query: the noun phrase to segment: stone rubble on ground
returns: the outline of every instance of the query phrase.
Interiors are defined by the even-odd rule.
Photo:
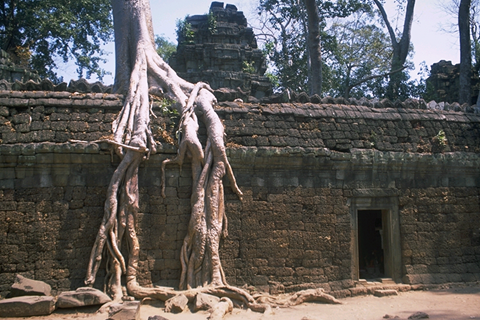
[[[47,315],[51,314],[55,309],[55,298],[51,294],[51,287],[47,283],[29,279],[17,274],[15,278],[15,281],[10,290],[10,294],[11,298],[0,300],[0,317],[22,317]]]
[[[429,318],[429,315],[423,312],[415,312],[415,313],[409,316],[408,319],[425,319]]]
[[[51,296],[19,296],[21,297],[7,298],[9,299],[0,300],[0,317],[24,317],[35,316],[48,315],[52,313],[55,309],[55,298]]]
[[[29,296],[51,296],[51,286],[44,282],[30,279],[26,278],[21,275],[17,274],[15,280],[15,281],[10,290],[10,297]]]
[[[86,306],[95,305],[101,305],[112,301],[110,297],[101,291],[93,288],[87,287],[82,287],[72,291],[68,291],[60,293],[58,297],[57,304],[57,308],[70,308]]]
[[[383,290],[375,290],[374,295],[378,297],[383,297],[387,296],[398,295],[398,292],[396,290],[392,289],[387,289]]]
[[[154,315],[156,316],[152,316],[148,317],[148,320],[170,320],[166,318],[158,315]]]
[[[165,310],[166,312],[179,313],[183,312],[187,307],[188,303],[188,299],[185,295],[181,294],[174,296],[166,301],[165,302]]]
[[[11,287],[10,294],[10,298],[0,300],[0,317],[23,317],[49,315],[54,312],[56,308],[70,308],[94,305],[101,305],[112,301],[109,296],[99,290],[88,287],[81,287],[74,291],[61,292],[57,299],[51,295],[51,286],[45,282],[26,278],[24,276],[17,274],[14,283]],[[123,320],[129,317],[115,317],[114,320]],[[125,309],[130,304],[117,308],[117,312],[121,309]],[[137,307],[139,302],[135,302]]]
[[[141,305],[140,301],[125,301],[122,303],[115,303],[111,305],[108,316],[108,320],[135,320],[140,319],[139,314],[140,316],[140,305]]]
[[[203,293],[198,293],[195,298],[194,303],[194,312],[196,312],[200,310],[208,310],[210,309],[216,304],[220,301],[220,298],[215,296]]]

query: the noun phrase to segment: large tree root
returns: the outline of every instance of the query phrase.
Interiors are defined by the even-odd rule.
[[[213,295],[222,298],[227,298],[231,300],[236,307],[243,308],[247,308],[253,311],[263,313],[272,308],[286,308],[298,305],[307,302],[315,302],[331,304],[341,304],[343,303],[330,295],[325,293],[323,289],[309,289],[290,294],[286,294],[275,296],[267,294],[258,294],[254,296],[242,289],[232,286],[209,286],[186,290],[175,290],[168,288],[159,287],[151,288],[146,288],[138,286],[138,284],[128,283],[129,292],[134,293],[138,299],[149,298],[154,298],[163,301],[170,299],[178,295],[184,295],[188,300],[192,304],[197,294],[201,293]]]
[[[233,308],[233,303],[230,299],[226,297],[222,297],[219,302],[212,308],[210,316],[207,318],[210,320],[221,320],[227,314],[232,312]]]
[[[231,310],[233,304],[263,313],[273,306],[285,307],[308,301],[338,302],[332,297],[324,294],[321,290],[300,292],[287,298],[260,296],[255,298],[246,291],[227,284],[219,256],[220,239],[227,235],[227,219],[225,211],[223,177],[227,174],[232,189],[241,200],[242,195],[226,155],[223,124],[214,110],[216,100],[209,86],[203,83],[192,84],[180,78],[156,53],[151,24],[151,14],[148,0],[112,0],[116,42],[116,76],[114,90],[125,94],[124,106],[112,125],[113,139],[105,139],[96,141],[112,143],[121,161],[113,175],[108,188],[104,209],[104,216],[91,252],[85,281],[86,285],[93,285],[102,259],[106,255],[106,291],[112,295],[115,302],[123,299],[122,276],[125,276],[126,288],[129,295],[138,299],[153,298],[164,301],[183,293],[191,302],[199,292],[222,297],[221,303],[212,310],[211,319],[219,319]],[[181,168],[186,156],[191,159],[192,177],[191,216],[181,252],[182,271],[179,291],[160,287],[148,288],[140,286],[137,281],[140,246],[137,236],[136,221],[139,206],[138,171],[140,163],[148,158],[149,154],[156,152],[156,145],[149,126],[151,108],[148,94],[156,94],[175,101],[174,107],[182,115],[179,130],[180,135],[178,155],[173,159],[167,159],[162,164],[162,195],[165,196],[165,166],[169,163],[177,163]],[[205,147],[200,142],[198,136],[199,120],[204,123],[207,133]]]

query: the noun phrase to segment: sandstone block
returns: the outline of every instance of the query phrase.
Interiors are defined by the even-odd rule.
[[[210,309],[220,301],[220,298],[212,295],[202,293],[198,293],[195,298],[194,303],[194,311],[196,312],[200,310],[208,310]]]
[[[124,301],[123,303],[111,304],[109,314],[108,320],[134,320],[139,319],[140,307],[140,301]]]
[[[35,316],[48,315],[52,313],[55,309],[55,301],[54,297],[50,296],[22,296],[1,300],[0,301],[0,317],[22,317]]]
[[[165,310],[166,312],[179,313],[183,312],[186,308],[188,303],[188,299],[185,295],[181,294],[169,299],[165,302]]]
[[[389,296],[398,295],[398,292],[396,290],[390,289],[386,289],[384,290],[376,290],[374,291],[374,295],[378,297],[382,297]]]
[[[0,108],[0,116],[7,117],[9,116],[9,111],[8,107],[2,106]]]
[[[81,287],[74,291],[63,292],[58,296],[57,305],[58,308],[69,308],[86,306],[93,305],[100,305],[111,301],[110,297],[104,293],[99,290],[93,288],[87,287]]]
[[[28,296],[49,296],[51,293],[51,287],[47,283],[40,281],[30,279],[26,278],[21,275],[16,275],[15,281],[11,288],[11,297]]]
[[[423,312],[417,312],[413,314],[408,317],[408,319],[425,319],[429,318],[429,315]]]

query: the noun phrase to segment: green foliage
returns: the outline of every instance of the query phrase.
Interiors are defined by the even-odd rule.
[[[393,50],[387,30],[379,24],[378,10],[371,6],[372,2],[365,0],[318,0],[320,19],[320,28],[322,59],[323,94],[333,96],[379,98],[387,96],[388,83],[391,78],[398,79],[397,97],[403,100],[409,97],[421,97],[427,91],[425,77],[415,80],[410,79],[409,71],[413,68],[413,64],[407,60],[407,68],[391,75]],[[306,13],[302,2],[297,0],[261,0],[258,9],[262,22],[266,27],[260,32],[263,36],[264,50],[271,73],[278,79],[279,88],[289,88],[295,91],[307,91],[309,73],[307,47],[307,31]],[[398,1],[400,12],[405,5],[405,1]],[[409,59],[414,51],[411,47]]]
[[[307,43],[307,33],[306,12],[303,4],[297,0],[260,0],[259,13],[263,18],[265,43],[265,52],[269,63],[272,67],[274,75],[278,78],[281,87],[291,89],[295,91],[307,91],[308,77],[308,55],[306,51]],[[320,29],[322,45],[322,56],[330,54],[335,43],[335,37],[325,32],[327,25],[327,20],[336,17],[345,17],[359,10],[370,10],[370,6],[361,0],[344,0],[328,1],[318,1],[320,17]],[[330,73],[329,66],[324,64],[322,73]]]
[[[392,76],[397,77],[398,85],[397,89],[398,93],[395,99],[404,100],[410,98],[422,98],[427,99],[427,95],[434,90],[427,88],[426,81],[429,75],[429,68],[423,61],[420,66],[420,70],[418,74],[418,79],[412,79],[408,70],[412,70],[414,67],[412,62],[407,58],[406,64],[407,68]],[[384,97],[391,98],[388,93],[388,86],[383,86],[383,94],[379,93],[378,97]],[[410,57],[414,53],[413,49],[410,49]]]
[[[176,52],[176,45],[172,42],[169,41],[166,37],[162,35],[163,36],[156,35],[155,39],[155,43],[157,47],[157,53],[161,56],[164,61],[168,62],[169,58],[173,55],[172,54]]]
[[[289,88],[296,91],[304,91],[307,84],[308,64],[307,55],[305,51],[306,43],[305,31],[300,20],[306,17],[302,6],[298,6],[295,0],[260,0],[259,13],[265,13],[265,23],[271,32],[265,46],[264,53],[265,51],[269,64],[273,64],[273,73],[278,77],[281,87],[285,88]]]
[[[336,19],[331,26],[326,32],[334,39],[331,49],[330,54],[326,55],[325,62],[330,70],[327,74],[327,82],[324,87],[326,93],[332,96],[356,97],[357,98],[378,96],[381,92],[381,88],[386,85],[385,74],[389,72],[392,53],[389,39],[383,30],[376,26],[374,22],[374,17],[371,13],[359,12],[346,19]]]
[[[58,81],[56,73],[58,59],[64,63],[74,59],[79,77],[83,77],[85,72],[87,78],[95,75],[101,80],[105,73],[98,65],[105,60],[102,56],[106,53],[101,50],[100,46],[111,39],[113,29],[110,0],[6,0],[0,7],[0,47],[9,53],[14,61],[27,65],[38,72],[41,77],[48,77],[54,81]]]
[[[210,12],[208,15],[208,29],[209,31],[212,35],[216,33],[217,31],[217,21],[215,16],[213,12]]]
[[[177,22],[176,28],[177,38],[179,43],[192,44],[194,43],[195,33],[192,29],[192,27],[190,23],[186,22],[186,18],[188,18],[188,16],[187,15],[185,19],[178,19]]]
[[[180,119],[180,115],[176,108],[172,107],[174,106],[176,102],[166,97],[159,97],[155,95],[155,96],[151,95],[153,96],[150,96],[151,101],[155,101],[155,106],[159,108],[163,116],[170,119],[170,129],[172,129],[176,126],[179,119]]]
[[[254,61],[249,62],[245,60],[243,62],[243,66],[242,71],[246,73],[253,74],[257,73],[254,65]]]
[[[448,141],[447,140],[446,135],[444,131],[445,130],[439,130],[439,131],[435,137],[434,136],[434,141],[436,141],[439,145],[446,146]]]
[[[175,103],[176,102],[172,100],[164,97],[165,98],[161,98],[159,105],[159,107],[161,110],[163,115],[168,117],[173,121],[179,118],[179,115],[178,110],[172,107]]]
[[[270,72],[266,72],[264,75],[268,78],[273,87],[274,90],[278,89],[280,85],[280,83],[279,79],[277,75]]]

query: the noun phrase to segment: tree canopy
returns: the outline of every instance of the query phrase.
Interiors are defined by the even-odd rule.
[[[73,60],[77,66],[77,72],[79,77],[96,75],[100,80],[106,72],[100,68],[99,63],[104,60],[101,45],[110,40],[113,32],[113,25],[110,0],[4,0],[0,6],[0,45],[2,49],[9,53],[15,63],[25,66],[29,66],[38,72],[41,77],[46,77],[58,81],[56,71],[58,60],[63,63]]]
[[[162,57],[163,60],[167,62],[174,52],[176,52],[176,45],[172,42],[168,40],[165,36],[161,35],[156,35],[155,38],[155,44],[157,48],[157,52],[160,57]]]
[[[310,30],[313,26],[307,20],[307,8],[303,2],[294,0],[260,0],[258,10],[262,18],[262,28],[260,32],[260,40],[265,42],[265,50],[279,82],[281,87],[299,91],[306,91],[312,77],[317,76],[316,72],[325,74],[319,78],[324,83],[321,85],[323,92],[333,93],[341,95],[345,91],[339,87],[345,84],[339,77],[345,78],[341,64],[356,57],[354,65],[358,67],[368,58],[355,53],[346,58],[339,55],[348,54],[345,50],[354,35],[351,27],[340,28],[340,24],[345,23],[354,14],[360,15],[366,12],[372,12],[371,6],[367,1],[357,0],[317,1],[319,21],[319,31],[321,40],[322,64],[321,68],[312,68],[312,57],[306,49],[313,41],[309,40]],[[344,22],[337,20],[347,18]],[[371,13],[368,18],[372,19],[373,15]],[[356,38],[362,35],[357,32]],[[361,23],[366,24],[363,17]],[[341,30],[343,34],[336,33]],[[380,51],[385,52],[384,47]],[[317,89],[314,93],[319,93]]]
[[[327,94],[334,96],[340,95],[346,97],[380,96],[384,93],[383,87],[386,86],[385,76],[390,68],[390,60],[392,53],[388,37],[380,28],[373,23],[371,13],[360,12],[353,15],[352,19],[338,19],[334,21],[327,32],[332,38],[336,39],[330,55],[326,57],[325,63],[329,66],[330,74],[328,78],[329,82],[326,84]]]
[[[288,88],[297,91],[311,91],[312,79],[320,73],[322,95],[365,97],[388,97],[394,100],[398,98],[418,97],[423,85],[411,80],[407,69],[414,69],[410,60],[414,51],[410,40],[415,0],[399,0],[395,2],[398,16],[405,16],[403,28],[401,32],[391,26],[383,6],[384,0],[324,0],[316,1],[320,35],[321,49],[321,68],[313,68],[311,50],[307,50],[311,45],[311,28],[307,13],[306,1],[296,0],[259,0],[258,10],[260,18],[259,40],[263,43],[273,75],[278,79],[279,89]]]

